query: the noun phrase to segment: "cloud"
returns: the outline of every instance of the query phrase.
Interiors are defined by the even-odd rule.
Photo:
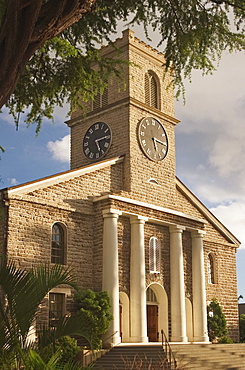
[[[245,250],[245,234],[244,230],[245,220],[245,201],[241,202],[237,201],[227,205],[220,205],[215,208],[211,208],[210,211],[229,229],[241,242],[241,248]]]
[[[4,105],[1,109],[0,115],[1,121],[3,121],[4,122],[12,125],[15,126],[15,124],[13,116],[9,114],[9,111]]]
[[[70,135],[67,135],[65,136],[59,140],[54,141],[50,141],[47,143],[47,147],[48,151],[52,154],[52,159],[62,162],[69,162],[70,160]]]
[[[19,182],[15,179],[17,178],[13,178],[9,179],[8,177],[8,182],[9,180],[10,184],[14,186],[19,184]]]
[[[236,137],[233,135],[226,132],[215,140],[214,146],[209,156],[210,165],[216,168],[220,177],[225,179],[232,175],[236,173],[245,178],[245,173],[244,164],[242,160],[245,149],[245,134],[241,130],[240,136]]]
[[[64,125],[64,121],[66,121],[70,118],[68,114],[69,112],[69,105],[68,103],[64,103],[62,107],[56,106],[54,109],[53,117],[53,121],[49,119],[45,118],[44,117],[43,124],[43,125],[48,126],[55,124],[55,126],[57,126]],[[46,127],[45,127],[46,129],[48,128]]]
[[[245,168],[244,164],[245,142],[245,133],[244,126],[245,106],[244,79],[245,81],[244,53],[228,53],[223,56],[217,71],[211,76],[202,76],[200,72],[193,72],[193,82],[186,85],[186,107],[180,101],[176,105],[177,117],[183,121],[176,127],[177,165],[177,174],[194,192],[199,197],[209,206],[216,206],[220,203],[239,201],[245,201]]]

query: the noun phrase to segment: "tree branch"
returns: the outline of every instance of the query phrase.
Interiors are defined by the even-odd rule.
[[[1,87],[0,104],[0,108],[3,106],[14,89],[22,72],[30,59],[37,49],[44,45],[47,40],[52,38],[77,21],[85,14],[91,12],[92,7],[96,0],[50,0],[45,2],[42,0],[8,0],[5,13],[3,19],[0,34],[0,54],[2,58],[0,61],[0,83]]]
[[[233,2],[226,0],[210,0],[210,1],[219,5],[224,4],[231,6],[231,7],[239,9],[245,11],[245,7],[240,5],[239,1]]]

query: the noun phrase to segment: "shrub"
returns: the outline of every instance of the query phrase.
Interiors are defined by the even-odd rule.
[[[40,354],[43,360],[47,362],[52,356],[56,351],[60,351],[62,355],[58,362],[60,364],[64,364],[71,361],[75,359],[81,348],[77,345],[77,341],[75,339],[68,336],[65,336],[55,341],[55,345],[51,344],[41,350]]]
[[[216,298],[213,298],[213,299],[209,305],[208,304],[207,310],[208,318],[207,316],[208,326],[208,333],[210,341],[214,342],[213,341],[221,339],[223,337],[227,337],[228,331],[227,329],[225,316],[222,310],[222,308]]]
[[[241,342],[245,342],[245,314],[241,314],[240,317],[239,323],[240,335],[240,340]]]
[[[224,337],[220,337],[218,340],[218,343],[225,344],[230,344],[234,343],[232,339],[231,338],[227,336],[222,336]]]
[[[105,333],[108,330],[112,317],[110,313],[110,309],[111,307],[109,301],[110,301],[108,292],[104,291],[100,292],[96,292],[89,290],[77,292],[74,297],[76,304],[77,302],[78,313],[85,321],[88,320],[91,322],[91,341],[95,349],[101,347],[101,335]]]

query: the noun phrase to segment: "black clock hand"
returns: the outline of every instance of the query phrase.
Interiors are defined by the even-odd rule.
[[[154,145],[156,152],[158,149],[156,142],[157,141],[154,137],[152,138]]]
[[[108,139],[111,137],[108,135],[103,137],[102,137],[98,139],[95,139],[95,142],[97,146],[98,150],[102,150],[101,149],[98,142],[104,139]]]
[[[153,140],[161,144],[166,146],[167,144],[166,143],[159,140],[160,139],[153,138]]]

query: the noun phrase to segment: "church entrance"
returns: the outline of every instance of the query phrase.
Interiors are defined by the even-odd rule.
[[[147,319],[147,333],[149,342],[156,342],[161,341],[161,330],[163,330],[168,339],[168,333],[169,329],[168,324],[168,300],[166,292],[163,286],[158,283],[153,283],[146,289]]]
[[[158,305],[147,305],[147,334],[149,342],[157,342],[159,337],[158,326]]]
[[[146,292],[147,308],[147,334],[149,342],[156,342],[159,340],[158,321],[158,303],[155,292],[149,287]]]

